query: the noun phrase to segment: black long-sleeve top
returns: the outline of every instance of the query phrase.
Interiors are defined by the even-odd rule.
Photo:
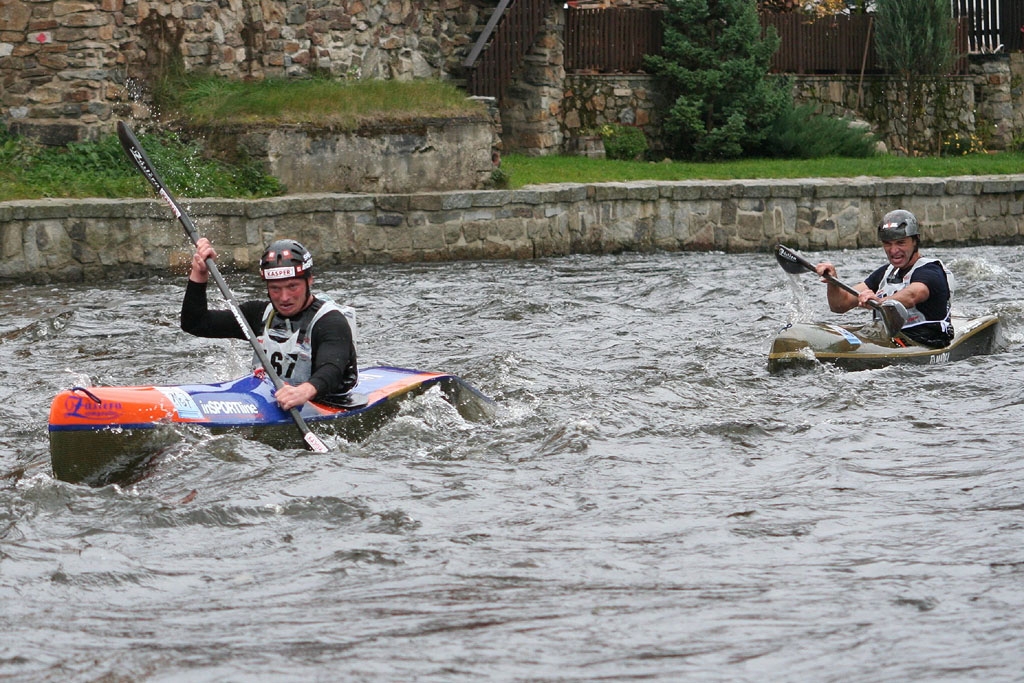
[[[312,370],[308,380],[317,390],[317,398],[344,393],[352,389],[358,378],[356,351],[350,327],[344,315],[338,311],[330,311],[321,317],[313,327],[310,338]],[[230,310],[209,310],[207,298],[207,285],[189,280],[185,291],[180,317],[181,328],[186,332],[203,338],[232,338],[246,340],[246,335]],[[263,331],[263,317],[268,301],[247,301],[239,304],[239,309],[253,331],[258,335]],[[296,322],[303,314],[289,319]]]

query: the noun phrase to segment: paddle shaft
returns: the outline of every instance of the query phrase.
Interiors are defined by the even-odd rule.
[[[781,266],[788,272],[797,273],[787,266],[796,265],[808,271],[819,275],[829,283],[834,285],[855,297],[859,300],[860,292],[829,274],[819,274],[815,266],[798,253],[781,244],[776,246],[776,257]],[[902,321],[893,320],[893,313],[889,311],[877,301],[869,299],[866,303],[871,308],[878,313],[890,336],[895,336],[900,330],[902,326]]]
[[[118,121],[117,126],[118,135],[122,146],[131,160],[164,201],[168,204],[194,246],[198,244],[199,238],[198,232],[187,214],[171,194],[153,166],[144,150],[132,131],[124,122]],[[285,384],[273,368],[266,353],[240,309],[213,259],[208,257],[205,262],[209,272],[219,288],[237,322],[275,388],[280,390]],[[310,430],[296,407],[288,410],[293,420],[303,435],[303,439],[310,449],[317,452],[327,452],[327,448],[320,438]]]
[[[782,245],[778,245],[777,250],[777,256],[788,260],[799,265],[810,272],[821,275],[826,281],[842,289],[852,295],[859,298],[860,292],[847,284],[828,274],[819,274],[815,266],[798,253]],[[873,300],[868,300],[867,304],[876,310],[880,308],[880,304]]]

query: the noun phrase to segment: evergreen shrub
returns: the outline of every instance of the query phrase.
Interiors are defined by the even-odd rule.
[[[785,108],[776,119],[769,130],[761,151],[763,156],[773,158],[798,158],[807,159],[829,157],[849,157],[862,158],[876,155],[878,138],[866,129],[851,127],[849,119],[826,116],[816,112],[813,105],[806,104]]]
[[[674,158],[700,160],[732,159],[751,154],[763,147],[768,130],[791,101],[788,82],[767,78],[772,57],[781,42],[773,27],[762,33],[755,2],[751,0],[667,0],[663,19],[664,37],[660,54],[645,56],[645,67],[662,82],[670,104],[662,125],[665,150]]]

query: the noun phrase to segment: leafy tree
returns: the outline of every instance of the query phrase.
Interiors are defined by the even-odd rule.
[[[891,103],[890,120],[903,123],[903,128],[896,133],[902,137],[906,154],[913,155],[916,149],[914,133],[919,111],[924,108],[923,86],[930,81],[941,87],[938,77],[948,74],[959,57],[955,51],[956,26],[949,0],[877,0],[874,41],[877,55],[882,68],[902,81],[903,89],[896,101]]]
[[[667,0],[662,52],[645,58],[647,68],[662,79],[668,100],[672,103],[663,123],[666,150],[674,157],[709,160],[735,158],[751,152],[763,144],[769,129],[782,111],[791,106],[788,84],[783,79],[767,79],[772,56],[778,48],[779,38],[773,29],[762,39],[755,0]]]
[[[868,6],[868,0],[758,0],[758,8],[759,12],[776,13],[800,13],[810,15],[819,18],[838,14],[851,13],[862,14],[866,13]]]

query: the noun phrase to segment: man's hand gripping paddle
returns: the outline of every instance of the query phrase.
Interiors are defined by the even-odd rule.
[[[896,336],[902,328],[907,318],[907,310],[900,302],[893,300],[887,300],[881,303],[869,299],[868,305],[879,314],[888,336],[892,338]],[[816,267],[797,252],[781,244],[776,246],[775,253],[779,265],[788,273],[797,274],[807,271],[817,274]],[[859,297],[859,292],[848,285],[829,275],[823,275],[824,279],[854,296]]]
[[[199,236],[191,220],[171,194],[151,163],[146,153],[130,128],[123,122],[119,121],[116,126],[121,145],[129,158],[159,195],[171,208],[194,246],[199,242]],[[276,389],[280,389],[285,384],[274,370],[265,352],[238,306],[231,292],[212,258],[207,258],[206,266],[219,288],[235,318],[253,349],[268,377]],[[316,452],[323,453],[329,450],[320,438],[309,429],[297,408],[292,408],[289,412],[293,420],[303,435],[303,439],[309,448]]]

